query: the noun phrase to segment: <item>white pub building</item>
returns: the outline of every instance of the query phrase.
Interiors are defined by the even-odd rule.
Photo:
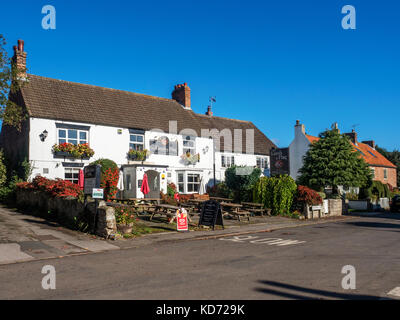
[[[147,197],[159,197],[161,191],[166,192],[168,183],[174,183],[183,194],[198,193],[201,185],[209,186],[214,184],[214,171],[216,183],[224,180],[225,169],[233,165],[259,167],[268,175],[270,149],[276,147],[252,122],[215,117],[209,107],[206,114],[197,114],[191,109],[190,89],[187,83],[175,86],[171,99],[162,98],[124,91],[70,82],[21,73],[19,77],[25,80],[19,92],[9,97],[26,110],[28,115],[20,130],[4,125],[1,132],[1,145],[7,158],[15,164],[27,159],[32,166],[31,179],[39,175],[51,179],[59,178],[77,182],[79,173],[83,167],[100,158],[107,158],[116,162],[123,174],[123,191],[121,195],[125,198],[143,198],[140,188],[144,173],[148,175],[150,191]],[[55,152],[53,146],[65,144],[81,145],[88,144],[95,153],[91,156],[78,157],[65,152]],[[14,46],[14,60],[19,66],[26,67],[26,54],[23,41],[19,41],[18,46]],[[131,150],[139,151],[148,150],[148,154],[143,158],[127,154]]]

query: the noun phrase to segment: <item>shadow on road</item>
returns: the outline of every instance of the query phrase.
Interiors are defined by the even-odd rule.
[[[347,294],[323,290],[303,287],[274,281],[260,281],[258,282],[267,286],[266,288],[255,288],[255,291],[261,292],[266,294],[273,295],[283,298],[301,300],[333,299],[356,300],[377,300],[382,298],[377,296],[354,294]],[[290,290],[296,292],[293,293],[281,290],[283,289]]]
[[[355,226],[359,227],[376,228],[381,228],[398,229],[400,228],[400,224],[392,223],[387,223],[373,222],[369,222],[362,221],[358,222],[346,222],[346,224]]]

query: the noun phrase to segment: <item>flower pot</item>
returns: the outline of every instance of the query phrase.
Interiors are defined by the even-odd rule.
[[[123,234],[127,234],[132,233],[133,229],[133,223],[129,223],[131,224],[118,224],[117,226],[117,230],[119,231]]]

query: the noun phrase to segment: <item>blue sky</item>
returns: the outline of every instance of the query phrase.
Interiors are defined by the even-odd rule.
[[[195,112],[205,113],[209,96],[218,96],[213,110],[215,115],[252,121],[271,139],[281,147],[287,147],[293,139],[295,120],[301,120],[309,134],[316,135],[337,121],[342,131],[350,131],[355,124],[360,140],[374,139],[377,144],[390,150],[400,148],[399,132],[400,80],[400,5],[398,1],[336,1],[332,0],[232,1],[147,1],[21,0],[17,2],[8,1],[1,4],[0,32],[7,38],[10,55],[18,39],[25,39],[29,73],[66,80],[126,90],[169,98],[175,84],[187,82],[192,90],[192,106]],[[42,6],[52,4],[57,10],[57,30],[45,30],[41,28]],[[356,8],[357,30],[344,30],[341,26],[342,17],[341,8],[349,3]]]

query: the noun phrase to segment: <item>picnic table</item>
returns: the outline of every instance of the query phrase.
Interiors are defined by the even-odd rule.
[[[233,199],[228,198],[216,197],[210,197],[210,200],[214,200],[220,202],[229,203],[233,202]]]
[[[265,209],[261,203],[243,202],[242,201],[243,208],[248,211],[249,211],[254,214],[260,213],[261,215],[261,217],[265,213],[266,215],[270,215],[271,211],[271,209]]]
[[[155,209],[152,213],[150,220],[151,221],[156,214],[168,216],[168,221],[169,223],[173,223],[176,218],[176,211],[180,209],[178,206],[176,206],[165,204],[157,204],[156,206],[155,204]],[[191,222],[190,215],[188,215],[188,221]]]
[[[246,217],[250,223],[250,211],[240,210],[244,207],[240,204],[230,203],[225,202],[221,202],[220,204],[223,209],[228,209],[226,210],[227,211],[223,210],[223,215],[228,215],[228,214],[236,216],[238,219],[238,221],[242,221],[239,219],[242,217]]]

